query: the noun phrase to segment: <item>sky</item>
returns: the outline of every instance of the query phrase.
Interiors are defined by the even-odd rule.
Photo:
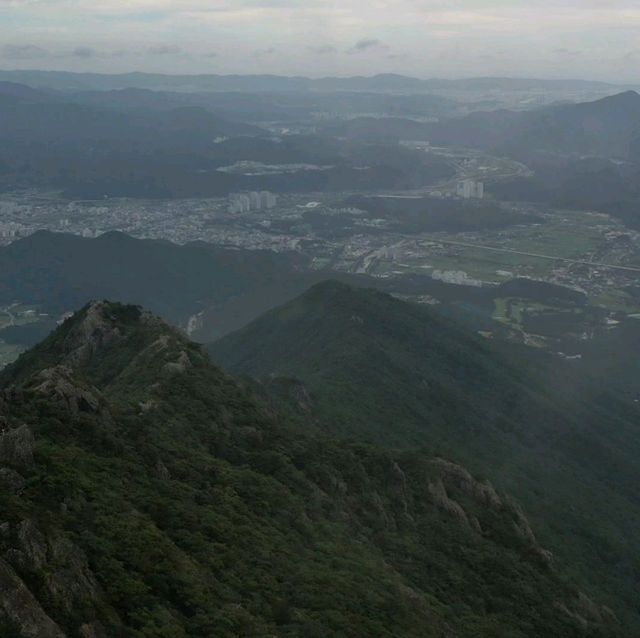
[[[288,75],[326,76],[371,75],[378,73],[400,73],[421,77],[461,77],[494,76],[597,79],[618,82],[640,82],[640,0],[202,0],[0,0],[0,68],[112,72],[141,71],[175,73],[270,73]]]

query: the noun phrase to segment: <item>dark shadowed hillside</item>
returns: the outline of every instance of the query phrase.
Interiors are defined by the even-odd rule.
[[[202,242],[180,246],[166,241],[138,240],[121,233],[107,233],[95,239],[86,239],[72,235],[46,232],[39,232],[27,238],[0,249],[0,301],[8,303],[17,300],[23,303],[40,305],[45,311],[56,313],[73,310],[95,297],[110,297],[126,302],[140,300],[169,321],[183,324],[189,316],[211,305],[222,305],[230,300],[257,292],[265,286],[296,279],[298,269],[305,261],[297,255],[279,255],[271,252],[226,249]]]

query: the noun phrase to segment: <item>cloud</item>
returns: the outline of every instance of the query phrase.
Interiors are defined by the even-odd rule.
[[[358,40],[354,46],[348,51],[351,54],[357,54],[372,51],[376,51],[387,50],[390,48],[378,39],[369,38],[367,39],[362,39]]]
[[[583,52],[576,50],[572,50],[563,47],[559,48],[553,49],[553,53],[558,56],[565,57],[575,57],[580,56]]]
[[[325,55],[333,53],[337,51],[335,47],[331,45],[320,45],[318,46],[311,46],[307,47],[307,50],[315,54],[320,55]]]
[[[74,57],[86,59],[93,58],[96,54],[96,52],[93,48],[85,46],[79,46],[74,49],[71,54]]]
[[[268,48],[255,50],[253,53],[254,58],[255,57],[260,57],[272,55],[276,54],[278,51],[275,47],[270,47]]]
[[[640,75],[637,52],[640,27],[640,0],[423,0],[175,0],[0,0],[0,60],[7,66],[31,66],[119,72],[134,70],[188,73],[209,72],[215,55],[207,53],[214,45],[219,53],[215,66],[220,73],[253,73],[259,60],[261,72],[297,75],[358,74],[394,72],[423,76],[512,75],[540,75],[546,77],[571,77],[575,76],[636,82]]]
[[[150,55],[176,55],[182,53],[182,48],[175,45],[162,44],[149,47],[147,51]]]
[[[210,58],[214,58],[218,57],[218,53],[216,52],[207,52],[202,54],[202,57],[212,59]]]
[[[4,45],[1,50],[3,58],[13,60],[23,60],[40,59],[46,57],[47,51],[39,46],[29,44],[25,45]]]

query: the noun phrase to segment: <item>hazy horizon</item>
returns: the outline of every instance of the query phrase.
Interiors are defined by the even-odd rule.
[[[199,0],[111,0],[91,6],[78,0],[0,0],[0,68],[113,73],[132,72],[301,75],[310,77],[368,75],[395,73],[423,78],[530,77],[545,79],[580,79],[627,83],[640,81],[638,35],[640,28],[640,7],[629,0],[606,2],[598,0],[535,0],[526,3],[501,0],[396,0],[365,3],[360,0],[339,3],[333,0],[219,0],[213,4]]]
[[[623,88],[636,84],[640,84],[640,78],[637,82],[629,81],[620,81],[573,76],[547,77],[536,75],[505,75],[490,74],[486,75],[421,75],[410,73],[395,72],[347,73],[279,73],[256,73],[251,71],[235,73],[230,73],[211,71],[200,72],[187,70],[174,72],[166,71],[149,71],[133,67],[128,70],[119,71],[99,70],[90,70],[86,71],[62,68],[56,69],[49,69],[41,67],[23,67],[0,66],[0,72],[7,73],[68,73],[80,75],[86,74],[105,75],[120,75],[141,74],[167,76],[230,76],[246,77],[257,76],[268,76],[288,78],[302,78],[314,80],[329,79],[371,78],[383,76],[396,76],[423,81],[492,80],[530,80],[566,82],[589,82],[609,84]]]

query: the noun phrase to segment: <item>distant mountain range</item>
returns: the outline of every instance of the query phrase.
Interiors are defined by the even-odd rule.
[[[0,84],[0,191],[27,188],[55,190],[70,198],[89,199],[108,197],[160,198],[217,197],[239,190],[272,190],[278,192],[307,192],[342,191],[360,188],[367,191],[421,186],[452,175],[453,171],[444,160],[427,156],[410,149],[396,148],[389,152],[314,133],[312,129],[280,136],[262,127],[239,121],[234,105],[247,99],[236,97],[216,107],[210,99],[182,100],[175,94],[157,93],[151,106],[148,94],[114,95],[110,92],[77,95],[47,92],[12,83]],[[279,171],[257,174],[218,170],[242,160],[275,165],[296,164],[324,167],[323,170]]]
[[[593,81],[575,80],[559,80],[493,77],[462,79],[421,79],[395,74],[382,74],[370,76],[312,78],[296,76],[291,77],[272,75],[221,75],[211,74],[189,75],[168,75],[137,72],[120,74],[78,73],[66,72],[27,70],[0,70],[0,80],[22,83],[35,87],[69,91],[96,90],[109,90],[131,88],[187,92],[213,91],[274,92],[338,91],[403,92],[427,92],[439,89],[474,91],[529,91],[534,89],[603,90],[615,90],[616,84]]]
[[[4,637],[62,638],[97,636],[196,638],[254,636],[461,638],[500,636],[561,636],[565,638],[613,638],[633,635],[633,626],[624,614],[618,616],[572,575],[575,566],[553,557],[539,541],[522,508],[511,497],[453,461],[429,450],[397,451],[300,431],[300,422],[276,410],[208,362],[201,349],[139,307],[97,301],[85,307],[0,376],[0,498],[2,505],[0,544],[0,631]],[[299,304],[319,303],[326,320],[338,309],[343,330],[328,347],[331,353],[361,325],[365,341],[369,333],[368,318],[347,315],[377,305],[388,317],[380,332],[408,314],[392,301],[332,285],[313,290]],[[467,346],[472,361],[492,362],[492,354],[452,328],[429,321],[422,328],[435,339],[447,332],[447,340],[429,364],[446,375],[448,353],[462,364]],[[470,414],[459,426],[468,433],[483,387],[448,406],[452,414]],[[576,486],[566,477],[562,484],[540,483],[538,499],[542,507]],[[599,510],[599,493],[590,502],[594,543],[608,510]],[[549,424],[534,432],[514,429],[510,437],[533,443]],[[507,425],[475,422],[486,434]],[[283,317],[282,328],[294,326],[293,306]],[[615,560],[618,547],[612,540],[603,559]],[[370,369],[385,373],[374,348]],[[346,305],[340,311],[329,299],[337,294]],[[562,522],[549,517],[547,525],[562,530]],[[591,548],[579,557],[589,565]],[[632,529],[634,512],[625,513]],[[574,504],[581,511],[580,491]]]
[[[69,198],[95,199],[107,197],[169,198],[222,196],[237,190],[273,190],[279,192],[313,192],[401,190],[422,188],[454,174],[445,159],[398,146],[399,140],[424,140],[436,145],[480,148],[494,153],[513,156],[535,166],[542,154],[579,161],[584,155],[636,161],[640,156],[640,94],[629,91],[591,102],[559,105],[526,111],[479,111],[465,117],[451,118],[451,102],[436,96],[378,94],[365,100],[356,91],[344,92],[344,98],[328,93],[307,94],[300,98],[275,99],[265,94],[249,98],[243,93],[183,93],[142,89],[66,92],[38,89],[8,81],[0,81],[0,189],[41,188],[57,190]],[[323,170],[254,175],[224,172],[218,169],[246,160],[270,164],[305,164],[327,167]],[[281,118],[276,128],[285,132],[282,136],[246,120]],[[615,201],[610,185],[601,183],[599,200]],[[620,167],[610,167],[626,182],[623,191],[633,187],[633,181],[620,174]],[[314,107],[334,116],[315,118]],[[368,108],[374,115],[349,117]],[[426,113],[437,116],[438,121],[423,121]],[[553,185],[544,184],[536,190],[542,194]]]
[[[375,118],[358,118],[347,122],[328,124],[327,133],[364,139],[389,138],[428,141],[435,145],[457,146],[483,149],[526,157],[536,152],[628,158],[633,154],[640,138],[640,93],[628,91],[590,102],[558,105],[527,111],[479,111],[465,117],[444,119],[434,123],[426,123],[404,118],[382,120]]]
[[[451,120],[429,127],[432,143],[440,143],[489,148],[525,155],[535,151],[570,154],[628,158],[632,146],[640,136],[640,94],[634,91],[628,91],[592,102],[555,106],[527,112],[505,112],[477,113],[461,119]]]

